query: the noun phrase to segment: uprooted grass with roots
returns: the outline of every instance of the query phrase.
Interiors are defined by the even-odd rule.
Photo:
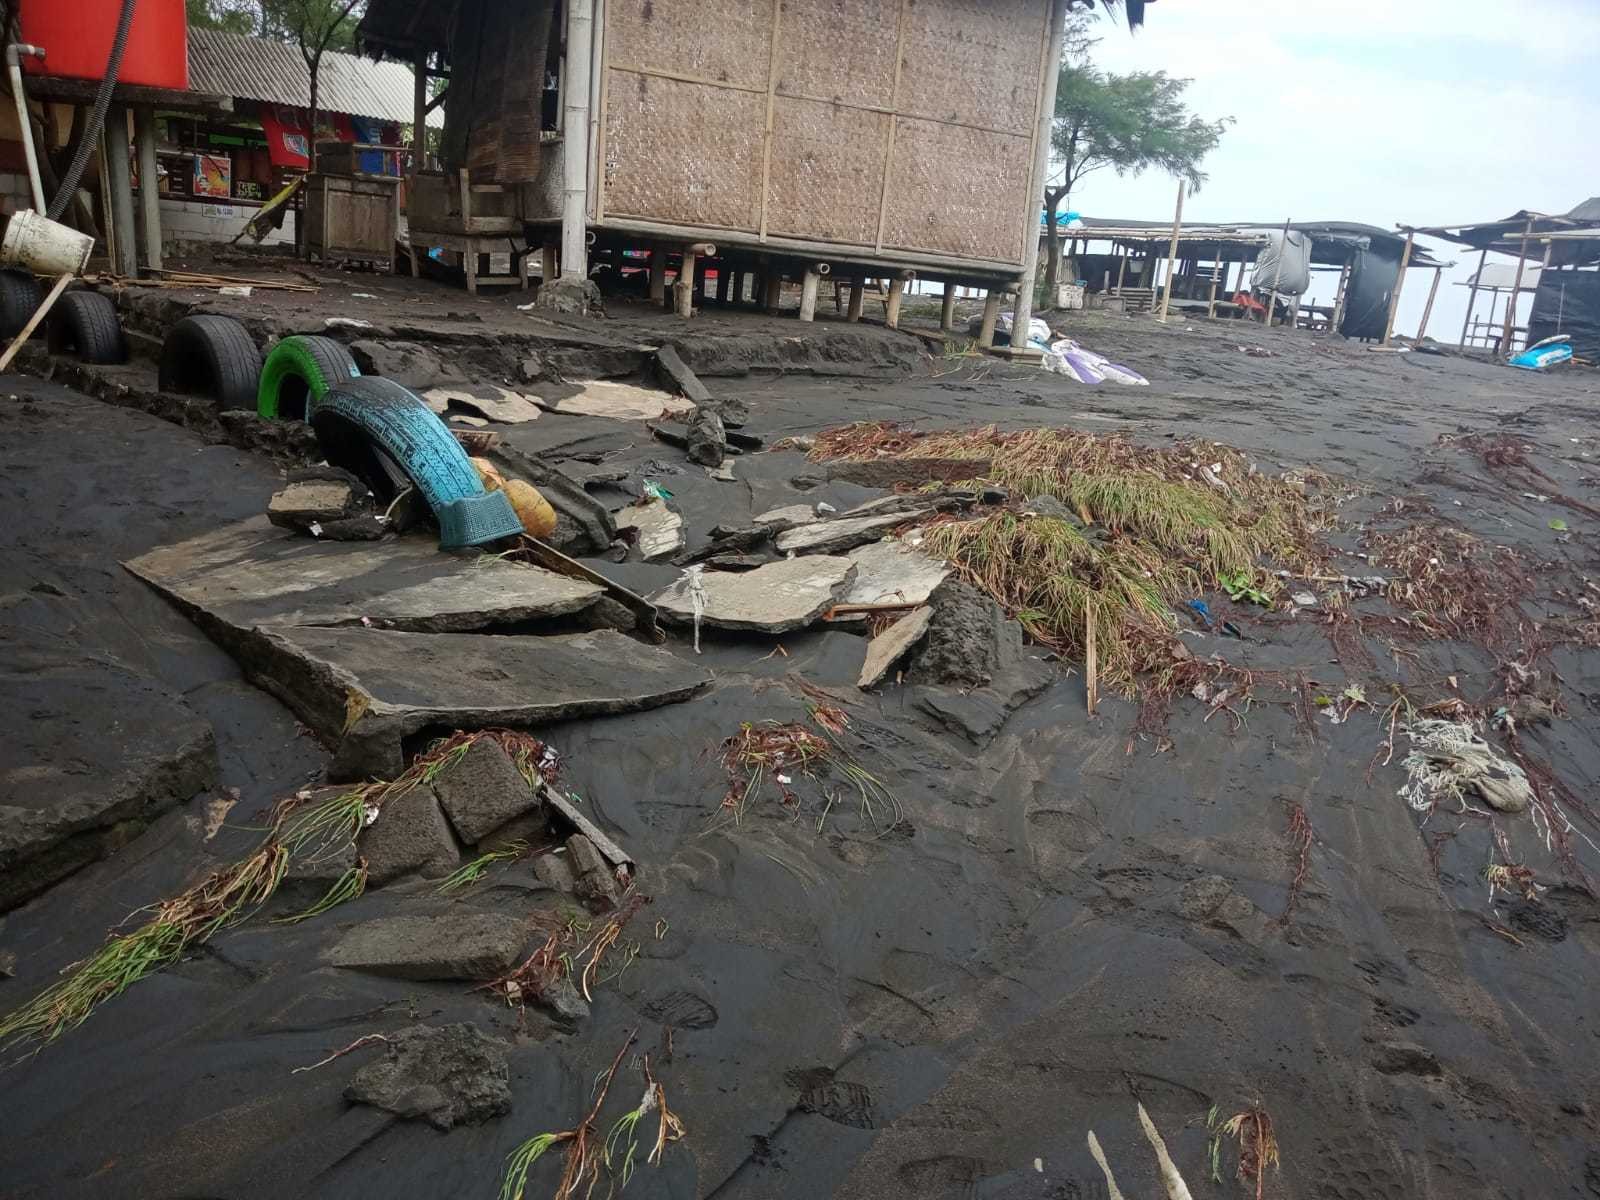
[[[395,780],[364,783],[319,800],[305,790],[274,805],[261,843],[247,858],[216,870],[178,896],[137,910],[149,918],[131,931],[113,935],[99,951],[65,970],[63,978],[0,1019],[0,1048],[34,1041],[41,1048],[84,1022],[100,1006],[140,980],[178,961],[185,950],[252,916],[274,896],[293,863],[314,864],[344,855],[386,804],[431,781],[461,759],[474,742],[489,738],[506,750],[530,784],[553,775],[558,763],[548,747],[530,734],[500,729],[454,734],[431,745]],[[366,885],[366,863],[358,858],[311,908],[277,920],[292,923],[312,918],[361,895]]]
[[[1241,452],[1211,442],[1182,443],[1169,448],[1142,447],[1119,435],[1102,436],[1066,429],[918,433],[877,421],[827,430],[817,436],[810,452],[813,460],[931,459],[974,460],[975,475],[1006,488],[1018,502],[1045,496],[1064,504],[1075,518],[1032,513],[1024,502],[974,516],[939,518],[925,530],[924,549],[949,559],[959,572],[1014,613],[1033,639],[1071,657],[1084,657],[1092,625],[1100,679],[1131,694],[1136,673],[1169,661],[1174,607],[1227,581],[1241,581],[1270,595],[1277,582],[1262,569],[1267,561],[1305,571],[1324,557],[1316,536],[1325,516],[1302,479],[1270,476],[1257,470]]]

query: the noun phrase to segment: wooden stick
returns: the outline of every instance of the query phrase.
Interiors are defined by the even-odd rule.
[[[1120,296],[1123,286],[1128,260],[1128,254],[1125,248],[1120,259],[1116,285],[1116,294]]]
[[[859,322],[863,314],[865,287],[863,280],[857,279],[849,282],[846,321],[851,323]]]
[[[1271,328],[1273,321],[1277,299],[1277,290],[1281,280],[1283,261],[1288,249],[1288,239],[1290,231],[1291,219],[1286,219],[1283,229],[1281,244],[1274,276],[1274,280],[1266,308],[1264,323],[1264,328]]]
[[[994,288],[986,290],[977,348],[987,350],[993,347],[995,330],[1002,298],[1001,290]]]
[[[1408,230],[1395,286],[1390,298],[1384,333],[1379,345],[1384,346],[1389,345],[1400,298],[1414,243],[1415,230]]]
[[[70,272],[59,276],[52,288],[38,308],[15,337],[0,357],[0,374],[5,371],[22,346],[31,336],[53,307],[74,277]]]
[[[1464,349],[1467,344],[1468,332],[1472,317],[1482,272],[1485,266],[1488,249],[1481,250],[1479,266],[1473,277],[1473,281],[1470,288],[1468,309],[1463,321],[1460,344]]]
[[[1211,273],[1208,303],[1208,318],[1215,318],[1215,313],[1217,292],[1218,288],[1218,274],[1219,262],[1214,257]]]
[[[1098,681],[1098,670],[1096,636],[1093,608],[1089,606],[1086,610],[1085,651],[1086,693],[1087,714],[1093,717],[1097,703]]]
[[[953,331],[956,294],[956,285],[947,281],[944,286],[941,308],[940,330],[947,333]]]
[[[1329,328],[1329,333],[1336,333],[1340,325],[1347,296],[1348,283],[1352,270],[1352,260],[1348,259],[1342,266],[1332,313],[1330,317]]]
[[[1505,314],[1499,353],[1506,354],[1510,352],[1515,323],[1515,316],[1519,298],[1526,258],[1527,241],[1532,231],[1533,219],[1528,218],[1519,248],[1518,266]]]
[[[1442,274],[1442,267],[1435,267],[1435,275],[1429,293],[1416,337],[1418,344],[1423,340],[1439,285]]]
[[[908,281],[909,272],[900,272],[889,284],[885,308],[885,323],[888,328],[897,330],[904,291]]]
[[[1161,308],[1158,320],[1165,324],[1167,318],[1169,303],[1174,283],[1174,266],[1182,225],[1182,217],[1185,187],[1185,183],[1181,178],[1178,187],[1175,215],[1169,245],[1166,286],[1162,298]]]

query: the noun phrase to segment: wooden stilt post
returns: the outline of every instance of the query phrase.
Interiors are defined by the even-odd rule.
[[[1336,290],[1332,313],[1330,317],[1329,332],[1337,332],[1342,318],[1347,291],[1349,278],[1352,271],[1352,260],[1348,258],[1342,266]]]
[[[157,144],[155,110],[153,106],[144,105],[135,109],[136,127],[136,148],[139,166],[141,224],[145,253],[145,266],[158,272],[163,266],[158,186]]]
[[[1219,263],[1218,258],[1214,256],[1211,270],[1207,317],[1214,320],[1219,279]],[[1220,247],[1216,253],[1220,258]]]
[[[685,318],[692,316],[695,296],[697,263],[700,256],[709,257],[715,254],[715,246],[708,243],[693,243],[683,248],[679,275],[675,285],[676,309],[678,317]]]
[[[780,267],[772,266],[768,270],[764,283],[763,307],[770,312],[777,312],[781,305],[782,272]]]
[[[109,215],[116,232],[112,262],[117,275],[136,278],[138,274],[136,234],[131,180],[130,151],[127,124],[128,110],[120,104],[112,106],[106,117],[104,128],[104,144],[112,211]]]
[[[1162,324],[1166,322],[1170,300],[1175,280],[1174,267],[1181,230],[1185,183],[1181,178],[1178,187],[1176,207],[1167,260],[1167,278],[1158,319]]]
[[[822,277],[830,272],[830,266],[824,262],[807,266],[803,276],[799,315],[799,319],[804,322],[814,321],[817,298]]]
[[[1499,353],[1508,355],[1511,351],[1515,325],[1515,318],[1520,296],[1520,290],[1525,266],[1527,241],[1532,231],[1533,219],[1529,218],[1526,223],[1519,247],[1518,265],[1505,314],[1499,349]]]
[[[1439,286],[1443,267],[1435,267],[1435,274],[1425,306],[1416,337],[1416,341],[1420,343],[1424,337]]]
[[[859,278],[849,281],[846,321],[852,323],[857,322],[861,319],[863,312],[865,288],[864,281]]]
[[[651,248],[649,267],[649,299],[660,304],[665,298],[666,253],[663,247],[658,245]]]
[[[558,277],[557,250],[555,244],[546,244],[541,247],[541,285],[551,282]]]
[[[984,305],[978,340],[978,349],[987,350],[993,347],[995,330],[1002,300],[1002,291],[997,288],[990,288],[985,291]]]
[[[1414,243],[1414,230],[1408,230],[1398,274],[1388,307],[1384,332],[1380,345],[1386,346],[1390,344],[1395,319]]]
[[[886,309],[885,323],[888,328],[897,330],[904,291],[909,281],[915,279],[915,273],[911,271],[900,271],[889,281]]]
[[[956,295],[956,285],[947,281],[944,286],[941,308],[940,331],[946,333],[953,332]]]
[[[726,305],[729,298],[729,274],[726,260],[719,260],[716,265],[717,277],[715,287],[715,300],[718,305]]]
[[[1468,331],[1472,320],[1473,312],[1482,274],[1486,262],[1487,248],[1480,252],[1480,262],[1469,289],[1469,301],[1467,311],[1463,321],[1460,345],[1465,348],[1468,342]]]

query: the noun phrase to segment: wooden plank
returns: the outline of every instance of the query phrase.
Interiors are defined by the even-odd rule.
[[[26,323],[0,357],[0,372],[4,372],[8,367],[22,346],[33,334],[74,278],[73,274],[67,273],[58,277],[50,291]]]
[[[605,834],[562,793],[557,789],[541,781],[544,801],[554,808],[580,832],[588,838],[605,858],[615,867],[634,867],[634,861],[621,847]]]

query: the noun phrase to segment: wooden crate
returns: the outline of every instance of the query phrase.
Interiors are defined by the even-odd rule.
[[[392,272],[394,264],[394,248],[398,230],[398,179],[373,176],[344,176],[315,173],[307,176],[302,214],[303,241],[308,254],[326,258],[354,258],[388,263]]]

